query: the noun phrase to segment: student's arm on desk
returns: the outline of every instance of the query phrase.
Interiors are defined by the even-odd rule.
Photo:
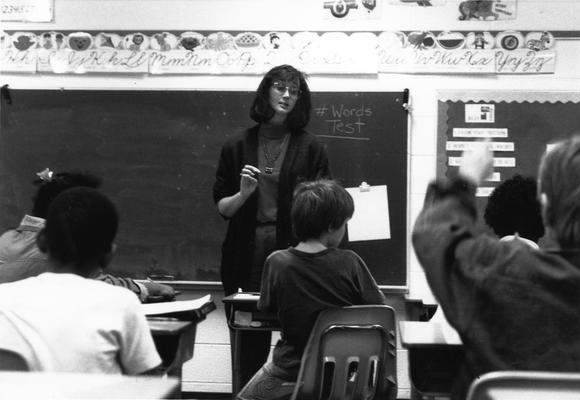
[[[177,293],[171,286],[159,283],[149,279],[146,281],[140,283],[144,285],[147,291],[147,295],[143,301],[144,302],[151,302],[151,300],[156,298],[160,298],[164,301],[170,301],[174,300]]]

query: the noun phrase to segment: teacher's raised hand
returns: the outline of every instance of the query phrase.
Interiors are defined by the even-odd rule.
[[[240,174],[241,175],[240,182],[240,193],[243,198],[247,198],[255,191],[258,186],[258,179],[261,172],[259,169],[251,165],[245,164]]]

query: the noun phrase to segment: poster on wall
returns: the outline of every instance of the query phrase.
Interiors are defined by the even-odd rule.
[[[286,32],[270,32],[264,35],[254,32],[212,32],[205,35],[198,32],[186,31],[177,35],[169,32],[146,34],[138,32],[103,32],[95,33],[76,31],[0,32],[0,70],[4,72],[78,73],[223,74],[263,74],[275,65],[292,64],[310,74],[349,74],[410,73],[451,74],[461,73],[478,74],[553,74],[556,66],[555,37],[548,31],[539,31],[523,33],[518,31],[488,32],[473,32],[385,31],[378,34],[374,32],[297,32],[292,35]]]
[[[52,22],[54,19],[54,0],[3,0],[1,6],[1,21],[34,22]]]
[[[324,19],[343,19],[356,20],[379,19],[381,15],[382,5],[382,0],[321,0],[321,7]]]
[[[516,18],[516,8],[517,0],[467,0],[459,2],[459,20],[464,21],[471,21],[475,20],[480,21],[511,20]]]
[[[453,174],[460,164],[462,150],[467,150],[484,138],[489,140],[491,148],[494,153],[494,174],[486,179],[479,187],[476,196],[483,198],[476,202],[483,211],[487,197],[500,182],[517,174],[535,177],[537,174],[538,162],[542,154],[551,144],[576,132],[580,122],[580,94],[576,92],[487,91],[450,91],[439,93],[438,100],[437,176],[448,176]]]

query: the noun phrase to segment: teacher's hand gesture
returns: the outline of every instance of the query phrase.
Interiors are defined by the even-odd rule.
[[[258,185],[258,178],[261,172],[259,169],[251,165],[245,164],[240,174],[241,175],[240,182],[240,193],[242,197],[247,198],[254,192]]]

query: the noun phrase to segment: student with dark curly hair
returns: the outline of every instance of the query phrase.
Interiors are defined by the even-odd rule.
[[[537,191],[537,182],[535,178],[517,174],[504,181],[494,189],[489,198],[484,214],[484,219],[487,224],[501,240],[509,240],[516,239],[521,240],[533,247],[538,248],[537,242],[544,235],[545,231],[541,214],[541,209]]]
[[[247,291],[259,291],[264,260],[274,250],[286,248],[296,243],[291,231],[290,212],[293,190],[298,182],[331,176],[326,149],[313,134],[308,133],[305,129],[310,119],[311,107],[310,91],[304,74],[290,65],[280,65],[267,72],[260,83],[250,110],[250,116],[258,124],[233,136],[223,145],[218,164],[213,191],[213,195],[218,211],[229,222],[222,248],[221,277],[226,296],[240,289]],[[233,377],[234,390],[238,389],[248,381],[265,361],[269,353],[271,332],[244,332],[241,346],[242,351],[241,382],[237,381],[237,373]]]

